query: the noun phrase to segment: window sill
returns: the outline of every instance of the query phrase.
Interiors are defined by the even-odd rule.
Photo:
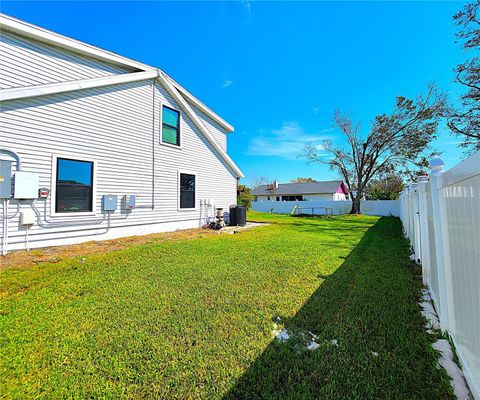
[[[180,211],[194,211],[198,210],[198,207],[192,208],[182,208],[178,207],[177,210]]]
[[[168,143],[167,143],[160,141],[160,145],[179,150],[183,149],[182,148],[181,144],[180,146],[179,146]]]
[[[91,212],[52,212],[50,215],[50,217],[65,217],[84,216],[96,216],[97,214],[97,212],[93,211]]]

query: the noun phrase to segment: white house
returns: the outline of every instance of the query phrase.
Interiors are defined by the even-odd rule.
[[[1,239],[2,251],[65,244],[197,227],[213,215],[217,207],[225,208],[236,203],[236,184],[242,173],[227,153],[227,136],[234,128],[161,70],[4,15],[0,15],[0,97],[1,105],[0,128],[0,199],[2,210]]]
[[[348,200],[348,190],[343,182],[339,180],[333,181],[320,181],[308,183],[293,183],[279,184],[275,181],[272,185],[261,185],[253,189],[251,194],[255,196],[254,201],[298,201],[323,200],[344,201]]]

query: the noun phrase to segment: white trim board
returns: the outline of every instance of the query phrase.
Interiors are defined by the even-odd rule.
[[[106,62],[120,66],[124,66],[139,70],[147,70],[153,68],[147,65],[88,44],[59,34],[4,14],[0,14],[0,28],[44,43],[46,43],[81,54],[86,56],[95,58]]]
[[[105,77],[72,81],[68,82],[52,83],[26,87],[2,89],[0,91],[0,101],[15,100],[62,93],[107,86],[133,82],[157,78],[157,70],[149,70],[151,71],[129,73]]]
[[[159,81],[169,94],[181,108],[205,137],[210,142],[214,148],[239,177],[243,179],[244,175],[243,172],[239,169],[233,161],[217,142],[201,120],[184,98],[173,85],[165,74],[159,70],[157,78]]]

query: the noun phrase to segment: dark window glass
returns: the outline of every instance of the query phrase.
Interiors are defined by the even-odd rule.
[[[180,176],[180,208],[195,208],[195,175],[185,174],[181,173]]]
[[[180,146],[180,116],[179,112],[163,105],[162,112],[162,142]]]
[[[57,163],[56,194],[55,202],[56,212],[89,212],[93,211],[93,162],[89,162],[58,158]]]
[[[301,195],[284,195],[286,196],[282,196],[282,201],[303,201],[303,196]]]

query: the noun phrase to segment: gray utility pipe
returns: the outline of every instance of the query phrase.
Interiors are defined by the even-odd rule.
[[[4,149],[0,148],[0,154],[5,154],[12,157],[16,160],[16,169],[17,171],[21,171],[22,169],[22,162],[21,158],[18,154],[11,150],[3,148]]]
[[[2,248],[1,255],[7,255],[8,233],[8,208],[9,200],[4,198],[3,207],[3,229]],[[3,148],[4,149],[0,148],[0,154],[4,154],[10,156],[16,160],[16,170],[21,172],[22,166],[22,161],[20,156],[15,152],[11,150]]]

